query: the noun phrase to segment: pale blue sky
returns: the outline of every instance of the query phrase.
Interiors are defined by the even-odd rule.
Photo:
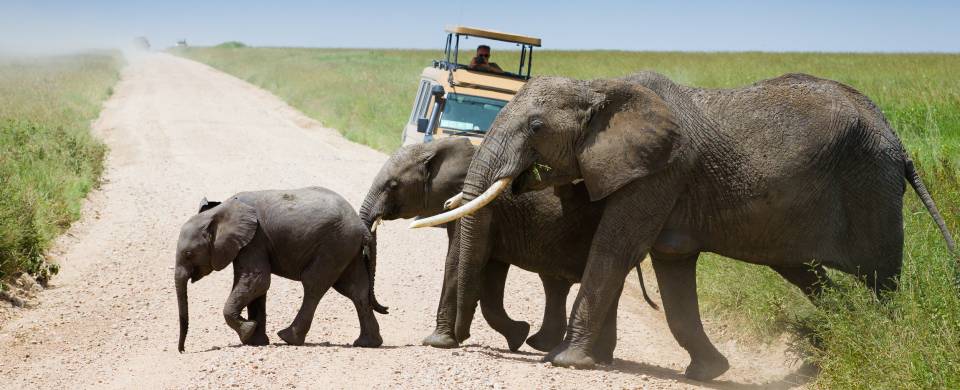
[[[124,45],[137,35],[147,36],[155,47],[167,47],[182,37],[196,45],[208,45],[236,39],[252,45],[273,46],[425,48],[439,48],[443,42],[443,26],[450,24],[463,24],[543,37],[544,48],[560,49],[678,50],[683,51],[917,51],[960,52],[960,1],[796,1],[792,2],[708,1],[587,1],[572,3],[538,1],[458,0],[413,1],[179,1],[41,1],[0,0],[0,52],[48,52]]]

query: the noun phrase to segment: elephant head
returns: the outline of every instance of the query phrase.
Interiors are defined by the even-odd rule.
[[[203,198],[199,213],[191,217],[182,227],[178,241],[176,256],[175,283],[178,302],[180,331],[178,347],[178,351],[183,352],[188,326],[188,314],[187,281],[196,282],[215,270],[221,270],[236,258],[240,250],[252,240],[258,226],[258,218],[254,208],[236,199],[228,200],[222,204],[218,202],[209,202]]]
[[[466,138],[445,138],[430,143],[405,146],[396,151],[382,167],[372,184],[359,212],[361,218],[368,228],[375,232],[375,225],[382,219],[389,220],[436,214],[441,211],[445,200],[460,192],[466,173],[476,149]]]
[[[468,324],[478,299],[478,282],[487,258],[472,244],[487,239],[479,236],[489,231],[491,213],[483,207],[508,188],[518,192],[546,186],[559,186],[582,178],[592,202],[603,199],[634,180],[654,174],[675,164],[685,140],[680,136],[677,116],[657,93],[639,84],[621,80],[582,81],[555,77],[541,77],[529,81],[498,115],[473,160],[463,186],[463,207],[414,222],[413,227],[429,226],[463,217],[461,221],[461,251],[459,268],[457,337],[462,338],[468,331],[462,324]]]

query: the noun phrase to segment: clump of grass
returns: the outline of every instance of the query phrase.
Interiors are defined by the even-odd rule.
[[[768,338],[787,332],[797,335],[798,345],[823,369],[814,386],[830,388],[960,388],[960,309],[954,264],[929,216],[908,186],[904,212],[905,246],[904,267],[899,290],[880,303],[852,277],[832,272],[841,287],[827,292],[820,307],[813,307],[798,290],[767,268],[706,254],[702,256],[697,278],[703,309],[708,315],[733,325],[741,336]],[[737,87],[790,72],[807,73],[843,82],[865,93],[880,107],[905,144],[953,233],[960,233],[960,91],[960,80],[955,73],[960,67],[960,54],[700,53],[593,51],[536,51],[533,73],[586,79],[623,76],[641,70],[656,70],[683,84],[712,88]],[[409,115],[421,70],[442,53],[434,50],[390,50],[266,48],[227,50],[219,48],[191,48],[177,53],[199,60],[271,91],[302,111],[343,132],[347,138],[388,152],[400,145],[400,131]],[[493,60],[506,70],[516,69],[518,56],[515,52],[496,51]]]
[[[121,61],[113,52],[37,59],[0,59],[0,277],[27,271],[42,281],[58,271],[58,266],[44,262],[43,253],[53,238],[79,217],[80,203],[87,192],[96,184],[102,169],[105,146],[89,134],[89,124],[100,112],[100,104],[111,92],[111,86],[116,82]]]
[[[227,49],[232,49],[245,48],[248,46],[242,42],[238,41],[228,41],[222,43],[215,46],[216,48]]]

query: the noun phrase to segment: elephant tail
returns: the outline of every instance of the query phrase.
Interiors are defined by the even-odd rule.
[[[643,298],[654,310],[659,310],[659,306],[651,299],[646,290],[642,271],[641,266],[642,260],[637,264],[636,269]]]
[[[367,231],[364,237],[364,242],[362,250],[362,254],[368,274],[369,282],[369,299],[374,311],[381,314],[388,314],[388,308],[380,304],[377,300],[374,291],[377,255],[376,254],[377,247],[376,238],[376,233],[372,233]]]
[[[942,216],[932,198],[915,169],[913,161],[907,157],[905,164],[905,176],[933,218],[946,242],[948,249],[952,254],[960,259],[960,254],[956,249],[956,244],[951,235]]]

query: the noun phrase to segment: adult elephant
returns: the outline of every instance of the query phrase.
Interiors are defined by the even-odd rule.
[[[571,285],[580,280],[588,256],[590,240],[600,220],[602,203],[590,202],[583,185],[563,187],[557,195],[550,189],[501,198],[491,204],[494,216],[488,228],[473,244],[473,248],[480,248],[490,260],[481,271],[483,275],[479,301],[484,317],[493,329],[504,335],[511,350],[516,350],[525,342],[536,350],[549,351],[562,342],[566,327],[566,299]],[[389,220],[436,214],[444,209],[444,201],[461,191],[466,174],[476,149],[467,138],[442,138],[430,143],[405,146],[393,153],[375,178],[360,209],[361,219],[374,234],[379,220]],[[528,339],[529,323],[510,319],[503,307],[504,286],[510,264],[540,275],[546,297],[541,329]],[[435,331],[423,340],[424,345],[450,349],[459,345],[453,326],[457,316],[457,272],[460,246],[458,223],[447,223],[448,251]],[[616,341],[615,322],[605,325],[610,329],[609,336],[597,347],[598,360],[610,362]],[[654,306],[643,290],[647,302]]]
[[[531,80],[498,115],[471,166],[464,184],[462,208],[416,222],[415,227],[439,223],[470,214],[462,219],[462,246],[459,278],[457,335],[468,333],[460,317],[470,313],[476,302],[477,271],[485,260],[466,244],[475,240],[475,231],[488,225],[492,214],[482,205],[509,187],[515,191],[583,179],[592,201],[605,201],[603,215],[594,238],[564,343],[547,356],[558,366],[590,367],[595,363],[590,351],[630,268],[647,253],[651,254],[670,331],[692,358],[685,375],[700,380],[713,379],[730,367],[703,331],[697,302],[695,268],[699,252],[710,252],[771,267],[808,294],[818,293],[825,266],[864,277],[866,284],[878,290],[895,288],[902,261],[904,178],[912,185],[935,220],[952,251],[954,246],[943,220],[902,145],[878,108],[866,97],[847,85],[802,74],[789,74],[737,89],[709,90],[678,85],[658,73],[643,72],[624,79],[583,81],[548,76]],[[550,176],[543,179],[543,164],[550,167]]]

